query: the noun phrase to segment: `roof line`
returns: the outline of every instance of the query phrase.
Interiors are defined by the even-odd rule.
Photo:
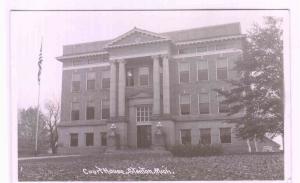
[[[163,34],[174,33],[181,32],[189,30],[204,29],[210,28],[219,27],[227,25],[240,24],[240,22],[231,22],[233,23],[228,23],[215,25],[200,27],[196,27],[188,29],[174,30],[176,31],[161,32],[157,34]]]
[[[237,24],[239,24],[239,22],[231,22],[233,23],[228,23],[215,25],[200,27],[196,27],[188,29],[184,29],[172,31],[164,32],[160,32],[158,33],[154,32],[152,33],[161,34],[165,34],[172,33],[181,32],[189,30],[203,29],[217,27],[228,25]],[[123,34],[117,37],[112,39],[100,40],[98,41],[84,42],[72,44],[63,45],[66,46],[73,46],[87,44],[95,43],[100,42],[107,42],[108,45],[111,41],[112,41],[123,35]],[[150,32],[152,31],[148,31],[143,29],[138,28],[135,26],[134,28],[130,29],[127,33],[135,29],[145,31]],[[165,37],[167,35],[160,35]],[[105,46],[107,44],[104,44],[104,48]],[[124,34],[126,34],[125,32]]]

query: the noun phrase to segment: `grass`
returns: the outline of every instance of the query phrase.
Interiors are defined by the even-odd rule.
[[[283,180],[284,176],[283,164],[283,153],[271,154],[257,154],[229,155],[206,157],[195,157],[191,158],[181,157],[172,157],[171,155],[149,154],[138,154],[130,153],[128,154],[118,154],[106,155],[104,154],[95,156],[69,157],[52,159],[34,160],[29,160],[19,161],[18,170],[19,181],[86,181],[90,180],[97,181],[107,180],[114,181],[129,180],[127,181],[146,180]],[[130,167],[137,168],[139,167],[147,169],[159,168],[169,170],[172,174],[143,175],[139,174],[131,174],[127,175],[115,174],[92,174],[86,175],[83,171],[84,167],[87,170],[96,170],[95,166],[101,168],[125,170]]]

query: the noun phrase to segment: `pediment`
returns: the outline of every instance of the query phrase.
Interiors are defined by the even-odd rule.
[[[112,41],[106,46],[109,47],[116,46],[129,45],[134,44],[145,43],[162,40],[168,40],[167,38],[156,33],[151,32],[136,28],[135,28],[130,31],[118,37]]]

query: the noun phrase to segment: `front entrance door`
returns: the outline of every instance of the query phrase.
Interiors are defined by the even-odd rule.
[[[138,125],[137,128],[137,147],[140,148],[149,148],[151,146],[152,142],[151,127],[151,125]]]

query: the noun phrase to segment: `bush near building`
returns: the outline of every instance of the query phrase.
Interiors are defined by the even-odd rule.
[[[170,148],[170,152],[174,155],[172,156],[185,157],[189,157],[206,156],[212,156],[219,155],[223,154],[223,150],[222,146],[218,145],[175,145]]]

